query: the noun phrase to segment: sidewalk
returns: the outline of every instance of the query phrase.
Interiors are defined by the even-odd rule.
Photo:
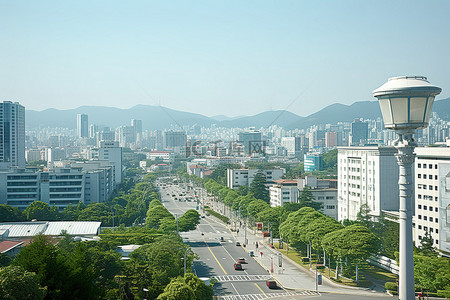
[[[255,235],[249,230],[247,230],[247,235],[248,245],[244,248],[246,252],[254,251],[254,259],[265,269],[270,273],[273,260],[273,271],[272,275],[284,288],[292,290],[306,290],[315,291],[315,272],[304,268],[285,256],[282,256],[282,267],[278,267],[278,258],[279,252],[275,249],[273,249],[264,243],[264,239]],[[364,288],[347,287],[333,282],[324,276],[323,277],[323,284],[318,287],[319,292],[351,294],[365,296],[384,296],[389,297],[389,295]],[[244,242],[244,229],[243,226],[240,230],[239,234],[232,232],[236,237],[236,238],[243,246]],[[258,242],[259,247],[256,250],[256,242]],[[263,253],[261,257],[260,251]]]

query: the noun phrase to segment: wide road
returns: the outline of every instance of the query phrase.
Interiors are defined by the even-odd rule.
[[[214,295],[221,296],[226,299],[260,299],[271,298],[275,296],[291,295],[296,294],[282,289],[269,289],[266,285],[266,280],[271,279],[269,273],[247,254],[241,246],[236,246],[236,241],[233,236],[223,224],[215,221],[213,217],[205,216],[201,220],[197,230],[183,233],[181,235],[185,243],[189,244],[194,252],[198,254],[199,259],[194,261],[194,271],[198,277],[206,277],[210,278],[215,277],[219,282],[214,285]],[[161,188],[162,204],[172,213],[180,216],[189,209],[195,209],[197,205],[196,201],[183,201],[186,197],[195,199],[194,194],[190,195],[185,188],[178,185],[172,185],[168,187]],[[240,258],[245,258],[246,262],[243,266],[243,270],[234,270],[234,264]]]

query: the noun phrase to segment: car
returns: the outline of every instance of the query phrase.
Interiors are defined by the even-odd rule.
[[[236,241],[235,245],[237,246],[241,246],[240,242],[238,241]]]
[[[274,280],[268,280],[267,279],[266,284],[269,289],[275,289],[279,286],[277,286],[277,282]]]
[[[238,263],[245,264],[246,262],[245,258],[239,258],[238,261]]]
[[[220,237],[220,241],[223,242],[224,240],[224,238],[222,237]]]
[[[201,218],[205,218],[205,216],[203,215],[201,215]]]
[[[243,264],[237,263],[234,264],[234,269],[237,270],[243,270],[242,265]]]

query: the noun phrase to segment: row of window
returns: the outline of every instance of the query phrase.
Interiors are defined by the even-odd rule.
[[[433,222],[433,219],[437,224],[438,222],[438,218],[429,217],[425,216],[423,216],[423,220],[426,221],[427,221]],[[422,215],[419,214],[418,217],[418,219],[422,219]]]
[[[428,208],[429,211],[433,211],[433,207],[431,206],[427,207],[427,206],[428,205],[424,205],[423,208],[424,210],[428,210],[426,209]],[[418,209],[422,209],[422,205],[419,204],[418,207]],[[438,207],[435,207],[435,212],[438,212]]]
[[[427,189],[427,185],[425,184],[419,184],[417,185],[418,189]],[[431,190],[433,190],[433,185],[428,185],[428,189]],[[438,186],[434,186],[434,190],[436,191],[438,190]]]
[[[423,174],[423,176],[422,178],[422,174],[418,174],[418,178],[421,179],[419,178],[427,179],[427,174]],[[433,175],[428,175],[428,179],[433,179]],[[438,175],[434,175],[434,179],[437,180],[438,180]]]
[[[423,195],[419,194],[417,195],[418,199],[422,199],[423,198],[424,200],[428,200],[432,201],[433,199],[433,196],[425,195],[421,196]],[[438,197],[436,197],[438,196],[434,197],[434,200],[437,201],[438,201]]]
[[[419,163],[418,166],[418,168],[422,168],[426,169],[427,168],[427,164],[424,163],[424,164]],[[433,168],[433,164],[428,164],[428,168],[431,169]],[[435,169],[438,169],[438,165],[436,163],[434,166]]]
[[[428,227],[427,226],[423,226],[423,230],[428,231]],[[432,227],[431,228],[430,226],[429,230],[432,234],[434,230]],[[418,229],[420,230],[422,229],[422,225],[418,225]],[[439,232],[437,228],[435,231],[437,233]]]

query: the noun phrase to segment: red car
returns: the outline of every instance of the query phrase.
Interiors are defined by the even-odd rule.
[[[268,280],[267,282],[266,280],[266,284],[268,288],[272,289],[277,288],[277,285],[276,281],[272,280]]]
[[[237,270],[243,270],[242,265],[243,264],[237,263],[234,264],[234,269]]]

